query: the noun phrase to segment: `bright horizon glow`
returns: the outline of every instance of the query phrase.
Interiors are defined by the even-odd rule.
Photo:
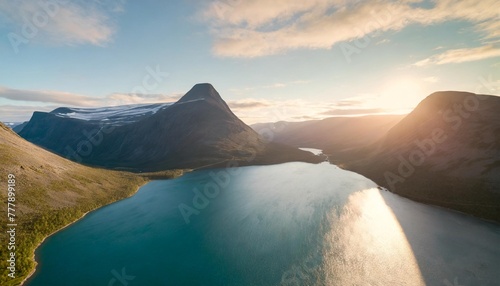
[[[29,119],[33,111],[49,111],[61,106],[80,107],[98,107],[131,104],[175,101],[196,83],[211,82],[243,122],[299,121],[336,116],[358,116],[368,114],[389,114],[406,112],[431,93],[444,90],[454,90],[496,95],[500,94],[500,52],[498,26],[498,13],[491,8],[497,4],[497,0],[487,0],[476,3],[468,1],[377,1],[367,0],[340,2],[334,0],[282,1],[249,0],[245,1],[212,0],[202,1],[133,1],[119,0],[58,2],[57,12],[48,14],[37,0],[3,1],[0,5],[0,33],[4,39],[0,44],[0,103],[0,121],[24,121]],[[37,15],[47,16],[47,22],[31,34],[26,34],[26,25],[36,25]]]
[[[410,78],[400,78],[402,79],[397,79],[384,87],[380,99],[380,106],[384,106],[386,108],[396,110],[401,110],[412,109],[416,107],[420,101],[424,99],[426,95],[425,96],[424,92],[421,87],[417,84],[415,80]]]

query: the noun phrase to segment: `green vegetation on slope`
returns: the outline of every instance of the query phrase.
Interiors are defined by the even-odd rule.
[[[2,203],[0,222],[2,226],[0,252],[0,285],[19,285],[35,268],[34,250],[42,241],[47,236],[80,218],[86,213],[100,207],[130,196],[142,185],[150,179],[169,178],[180,176],[183,171],[168,171],[152,174],[137,174],[92,168],[80,165],[53,154],[30,143],[21,138],[0,122],[0,196]],[[7,260],[11,251],[7,249],[9,237],[7,233],[8,174],[13,174],[15,178],[15,212],[16,234],[15,238],[16,270],[14,279],[9,277],[8,264]]]

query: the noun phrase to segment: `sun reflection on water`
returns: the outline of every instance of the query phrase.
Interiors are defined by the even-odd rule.
[[[382,197],[378,189],[369,189],[352,194],[340,214],[332,213],[329,218],[332,227],[325,237],[323,253],[323,270],[327,285],[425,285],[422,275],[410,245],[397,219]]]

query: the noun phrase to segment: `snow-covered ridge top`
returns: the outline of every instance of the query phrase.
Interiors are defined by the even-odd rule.
[[[59,117],[76,119],[88,121],[102,121],[113,124],[122,124],[134,122],[145,116],[155,114],[160,110],[170,107],[173,103],[156,103],[154,104],[137,104],[107,107],[93,108],[76,108],[64,107],[58,108],[50,112],[50,113]]]

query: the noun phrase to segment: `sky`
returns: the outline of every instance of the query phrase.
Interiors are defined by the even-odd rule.
[[[500,95],[500,12],[498,0],[435,0],[431,1],[407,0],[308,0],[178,0],[174,1],[90,0],[0,0],[0,121],[28,121],[34,111],[49,111],[61,106],[93,107],[143,103],[176,101],[196,83],[211,82],[236,115],[249,124],[284,120],[298,121],[337,116],[356,116],[367,114],[408,112],[433,91],[457,90]]]

